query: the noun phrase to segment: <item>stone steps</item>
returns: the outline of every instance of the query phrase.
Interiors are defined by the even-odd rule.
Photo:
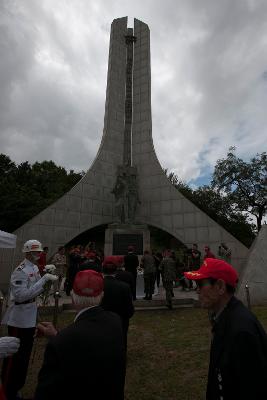
[[[134,303],[135,309],[136,311],[155,310],[163,310],[167,309],[166,305],[166,301],[162,299],[156,299],[158,300],[152,299],[154,300],[136,300]],[[172,302],[173,304],[173,308],[188,308],[199,307],[199,301],[193,298],[174,298]],[[50,314],[54,312],[54,308],[53,304],[48,306],[39,306],[39,312],[41,315]],[[58,307],[58,313],[66,311],[74,311],[73,305],[69,302],[63,303]]]

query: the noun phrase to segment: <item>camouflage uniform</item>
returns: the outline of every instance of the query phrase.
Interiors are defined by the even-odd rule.
[[[156,270],[154,257],[150,254],[144,254],[144,255],[141,260],[141,264],[140,264],[143,269],[144,273],[144,283],[145,299],[150,300],[152,299],[152,295],[154,290],[154,278]]]
[[[172,308],[173,287],[173,281],[175,281],[176,277],[176,265],[175,260],[174,260],[170,257],[165,257],[161,262],[159,268],[162,272],[163,284],[164,289],[165,287],[166,297],[166,301],[168,308]]]

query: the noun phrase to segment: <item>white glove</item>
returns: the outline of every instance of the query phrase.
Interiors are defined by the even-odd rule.
[[[20,344],[20,339],[15,337],[3,337],[1,338],[0,339],[0,358],[4,358],[9,356],[18,351]]]
[[[48,273],[46,273],[43,277],[47,283],[47,281],[54,281],[58,280],[58,276]]]

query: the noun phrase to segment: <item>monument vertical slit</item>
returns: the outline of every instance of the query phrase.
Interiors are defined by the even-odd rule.
[[[133,45],[136,40],[135,36],[133,34],[133,29],[128,27],[127,31],[127,35],[125,36],[126,50],[126,74],[125,97],[125,112],[124,119],[125,123],[124,130],[124,143],[123,164],[126,166],[132,166],[132,116],[133,98],[132,100],[133,92],[132,88],[133,82]]]

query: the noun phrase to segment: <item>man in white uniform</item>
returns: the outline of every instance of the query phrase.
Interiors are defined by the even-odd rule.
[[[22,252],[25,253],[25,258],[21,264],[15,269],[11,276],[10,287],[10,304],[4,316],[2,323],[8,325],[8,332],[9,336],[20,338],[20,346],[19,350],[13,357],[9,357],[4,360],[2,371],[2,382],[7,400],[13,400],[17,398],[17,393],[24,385],[26,379],[29,361],[31,353],[34,337],[37,315],[37,310],[36,297],[43,291],[43,287],[46,282],[57,280],[57,276],[50,274],[46,274],[41,278],[38,268],[36,264],[38,260],[39,256],[42,251],[42,246],[40,242],[36,240],[29,240],[24,244]]]

